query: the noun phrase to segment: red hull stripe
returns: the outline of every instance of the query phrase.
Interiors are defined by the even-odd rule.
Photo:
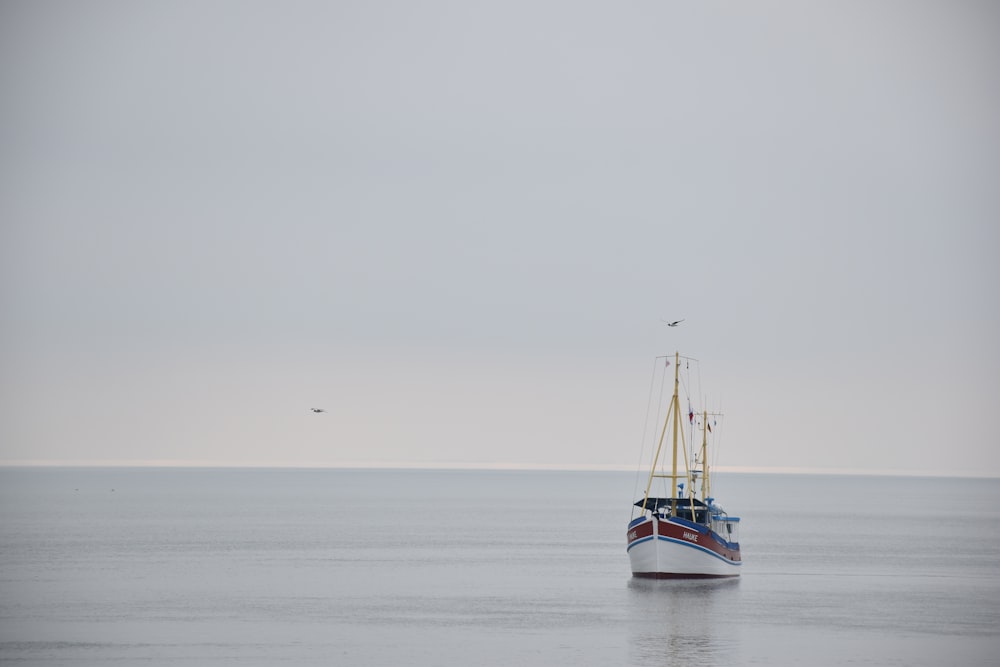
[[[659,521],[656,537],[696,548],[710,553],[732,564],[741,564],[741,557],[738,545],[733,548],[725,545],[709,531],[704,533],[685,526],[666,521]],[[653,532],[654,522],[648,521],[629,530],[627,534],[628,550],[637,543],[644,542],[654,537]]]
[[[650,539],[653,535],[653,521],[649,521],[629,530],[627,534],[628,546],[630,549],[636,543]]]
[[[678,525],[668,521],[661,521],[659,524],[658,535],[676,542],[687,543],[693,546],[697,546],[704,550],[710,551],[728,561],[733,562],[740,562],[740,553],[738,549],[729,548],[723,545],[709,533],[703,534],[681,525]]]

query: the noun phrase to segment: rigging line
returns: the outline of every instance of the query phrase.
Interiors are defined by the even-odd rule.
[[[707,411],[708,401],[707,397],[703,392],[702,376],[700,363],[698,363],[696,368],[698,381],[698,391],[702,398],[702,403],[701,405],[702,409]],[[702,466],[703,474],[709,464],[708,460],[708,453],[704,451],[704,459],[702,462]],[[707,428],[707,423],[702,425],[703,429]],[[712,464],[714,468],[714,460]]]
[[[685,464],[687,468],[687,446],[694,447],[694,436],[693,423],[690,416],[692,412],[691,399],[690,359],[688,359],[686,365],[687,377],[681,376],[681,383],[684,390],[685,397],[687,404],[687,410],[684,414],[686,418],[686,422],[684,426],[688,431],[688,443],[685,447]]]
[[[699,362],[696,367],[697,372],[698,384],[698,393],[702,396],[703,389],[701,373],[700,364]],[[707,399],[703,406],[707,407]]]
[[[724,421],[725,419],[724,415],[719,416],[719,421],[722,422],[719,434],[716,441],[716,455],[718,455],[718,451],[722,446],[722,438],[725,431]],[[720,407],[720,413],[721,411],[721,405]]]
[[[654,438],[661,421],[660,416],[660,411],[664,403],[663,399],[666,382],[669,375],[668,370],[669,366],[665,365],[662,371],[660,389],[659,395],[657,399],[657,412],[654,424]],[[659,460],[661,473],[665,471],[665,457]],[[663,418],[665,422],[670,416],[670,408],[668,407],[666,414]],[[657,462],[654,458],[649,467],[653,468]],[[664,490],[666,487],[665,480],[661,480]],[[660,357],[668,360],[670,357]],[[655,449],[652,456],[656,456]],[[659,448],[659,444],[657,444],[657,451]],[[660,439],[662,442],[662,435]]]
[[[651,411],[653,392],[655,384],[657,359],[654,357],[649,390],[647,400],[647,407],[643,425],[643,432],[640,446],[639,461],[636,467],[636,475],[633,492],[634,497],[638,491],[640,480],[641,470],[645,455],[644,451],[648,432],[650,411]],[[633,516],[635,509],[633,505]]]
[[[721,405],[717,415],[712,418],[717,421],[718,428],[713,429],[712,466],[715,467],[719,458],[719,450],[721,449],[723,432],[725,431],[724,424],[720,423],[724,421],[724,415],[722,414]]]
[[[658,427],[663,400],[662,399],[667,374],[664,370],[661,380],[659,394],[656,400],[657,411],[654,422],[649,421],[650,410],[653,400],[653,392],[658,371],[658,362],[667,357],[656,357],[653,361],[653,371],[651,375],[651,380],[643,431],[643,437],[640,449],[639,461],[636,471],[636,480],[634,488],[634,495],[638,492],[641,472],[644,468],[643,463],[645,459],[645,446],[651,422],[654,428],[654,441],[651,453],[653,459],[648,467],[653,467],[656,463],[655,459],[657,448],[655,441],[656,428]],[[648,492],[648,488],[644,493]]]

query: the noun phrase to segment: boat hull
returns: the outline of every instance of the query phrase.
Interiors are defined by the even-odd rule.
[[[739,576],[742,564],[738,544],[726,542],[715,533],[704,526],[681,520],[652,518],[630,524],[627,536],[629,554],[632,572],[635,577],[664,579],[673,578],[710,578]]]

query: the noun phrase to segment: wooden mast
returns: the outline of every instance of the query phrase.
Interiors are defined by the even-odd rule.
[[[679,421],[679,352],[675,352],[675,377],[674,390],[672,399],[673,417],[673,448],[671,485],[670,496],[677,494],[677,452]],[[671,503],[671,516],[676,516],[676,507],[677,503]]]

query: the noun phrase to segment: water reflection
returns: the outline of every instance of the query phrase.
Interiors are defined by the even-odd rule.
[[[639,665],[687,665],[696,664],[707,667],[733,663],[736,640],[727,608],[732,605],[740,579],[667,580],[653,580],[632,578],[629,582],[629,642],[631,663]]]

